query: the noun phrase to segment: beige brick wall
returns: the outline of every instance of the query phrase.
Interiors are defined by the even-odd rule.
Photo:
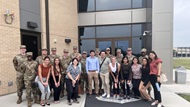
[[[16,76],[16,72],[13,67],[12,61],[13,57],[19,53],[19,47],[21,43],[20,31],[19,4],[19,0],[8,0],[11,2],[7,2],[7,0],[0,0],[0,45],[0,79],[1,83],[0,88],[0,96],[3,95],[11,93],[16,92],[16,82],[15,84]],[[69,49],[71,54],[72,49],[73,45],[78,46],[78,36],[77,7],[77,1],[75,0],[49,0],[49,4],[50,28],[50,47],[57,47],[59,56],[60,55],[62,55],[62,52],[64,48]],[[41,0],[41,17],[42,29],[41,33],[42,37],[42,47],[46,47],[46,32],[45,11],[45,1]],[[4,17],[3,13],[5,13],[6,9],[9,9],[11,13],[12,12],[14,11],[15,17],[13,23],[9,25],[4,22]],[[65,42],[65,38],[69,38],[71,39],[71,43],[70,44],[66,44]],[[11,82],[9,81],[13,81],[13,86],[8,87],[8,82]],[[53,43],[53,39],[57,39],[57,44]]]
[[[19,53],[20,37],[20,27],[19,8],[19,4],[18,0],[10,0],[8,3],[7,0],[0,0],[0,38],[0,79],[1,83],[0,88],[0,95],[2,95],[15,92],[16,90],[16,85],[15,81],[16,77],[16,73],[13,67],[13,65],[12,60],[15,55]],[[11,24],[6,24],[4,20],[4,18],[5,18],[3,14],[5,13],[6,9],[9,9],[11,14],[13,11],[15,16],[13,23]],[[13,86],[8,87],[8,82],[12,82],[11,81],[13,82]]]

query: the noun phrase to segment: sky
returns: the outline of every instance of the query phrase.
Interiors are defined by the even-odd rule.
[[[174,0],[174,29],[173,34],[174,34],[173,38],[174,38],[173,42],[173,46],[176,47],[190,47],[190,0]]]

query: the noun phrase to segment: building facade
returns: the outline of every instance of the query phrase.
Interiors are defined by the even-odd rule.
[[[104,50],[108,47],[111,48],[111,54],[116,55],[116,49],[120,48],[124,53],[128,47],[131,47],[133,51],[133,54],[139,55],[141,48],[147,48],[148,52],[154,50],[163,61],[163,71],[167,76],[170,83],[172,80],[172,72],[173,40],[173,0],[78,0],[78,16],[79,36],[80,40],[79,41],[80,49],[81,53],[84,50],[88,52],[94,48],[100,48],[100,50]]]
[[[174,57],[190,57],[190,47],[176,47],[173,49],[173,53]]]
[[[0,43],[1,41],[0,50],[0,61],[1,65],[0,76],[0,96],[11,93],[16,92],[16,72],[14,69],[12,60],[15,55],[19,54],[19,47],[22,43],[27,46],[27,51],[32,51],[34,54],[34,58],[41,54],[41,48],[47,47],[48,42],[49,48],[53,47],[57,47],[57,53],[62,56],[63,52],[63,48],[67,49],[71,52],[73,46],[78,46],[78,23],[77,6],[77,2],[74,0],[10,0],[9,2],[6,0],[0,0],[0,15],[1,13],[0,22]],[[14,18],[11,24],[11,17],[7,17],[7,20],[5,21],[4,13],[8,12],[11,14],[14,13]],[[71,39],[71,43],[66,43],[64,39]],[[46,37],[48,32],[48,38]],[[46,16],[49,14],[49,17]],[[48,27],[49,29],[47,33]]]

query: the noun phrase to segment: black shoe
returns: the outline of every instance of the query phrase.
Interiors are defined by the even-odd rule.
[[[46,103],[46,105],[50,106],[50,103]]]
[[[127,96],[128,101],[130,98],[130,96]]]
[[[80,102],[78,100],[74,99],[73,102],[78,104]]]
[[[140,97],[138,96],[133,97],[136,99],[140,99]]]
[[[122,98],[125,99],[127,98],[126,95]]]
[[[68,101],[67,103],[68,105],[72,105],[71,101]]]
[[[77,98],[81,98],[78,94]]]

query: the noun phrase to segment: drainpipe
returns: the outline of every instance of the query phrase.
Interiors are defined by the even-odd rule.
[[[48,54],[50,54],[50,38],[49,34],[50,36],[49,31],[49,0],[45,0],[45,10],[46,24],[46,43],[48,51]]]

